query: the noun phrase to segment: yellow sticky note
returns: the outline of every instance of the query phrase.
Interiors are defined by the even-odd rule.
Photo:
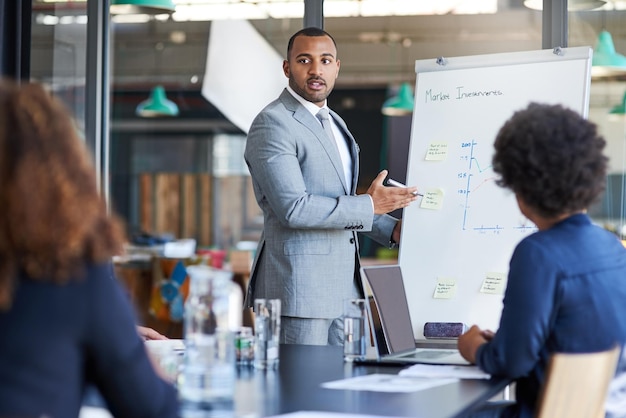
[[[492,272],[488,272],[482,284],[480,291],[481,293],[503,295],[506,287],[507,277],[506,273]]]
[[[444,191],[441,189],[431,189],[424,192],[424,195],[421,202],[420,207],[424,209],[440,210],[443,204]]]
[[[430,161],[442,161],[446,159],[448,151],[448,143],[444,142],[433,142],[430,143],[426,152],[425,160]]]
[[[433,298],[438,299],[449,299],[453,298],[456,292],[457,287],[456,286],[456,280],[452,278],[439,277],[437,280],[437,284],[434,293]]]

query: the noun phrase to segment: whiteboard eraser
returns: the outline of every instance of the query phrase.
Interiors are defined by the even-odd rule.
[[[467,330],[467,326],[463,323],[457,322],[427,322],[424,326],[424,338],[452,339],[457,338],[461,335]]]

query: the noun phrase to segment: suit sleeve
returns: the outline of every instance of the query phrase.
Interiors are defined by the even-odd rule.
[[[375,215],[373,227],[371,231],[366,233],[367,236],[379,243],[383,245],[388,246],[390,241],[393,230],[398,220],[392,216],[384,214],[386,215]]]
[[[346,195],[340,180],[331,173],[330,159],[313,144],[305,141],[317,141],[315,135],[303,125],[274,115],[268,112],[261,112],[254,121],[248,134],[245,157],[255,185],[255,192],[262,205],[269,205],[281,224],[287,227],[302,229],[345,229],[359,226],[360,231],[371,231],[374,218],[370,197],[365,195],[356,196]]]

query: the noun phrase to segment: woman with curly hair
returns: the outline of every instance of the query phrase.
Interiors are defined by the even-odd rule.
[[[573,111],[558,105],[531,103],[526,109],[516,112],[501,128],[495,141],[494,170],[500,176],[498,184],[511,190],[515,195],[521,212],[538,227],[538,231],[525,238],[517,245],[511,259],[500,324],[496,334],[475,326],[459,338],[458,347],[464,357],[491,375],[510,377],[516,381],[516,402],[510,405],[492,405],[476,412],[472,417],[533,417],[539,391],[544,381],[548,359],[555,352],[577,353],[602,351],[626,341],[626,250],[615,235],[593,224],[585,211],[604,191],[608,159],[603,154],[605,140],[598,135],[596,126]]]
[[[103,396],[110,411],[116,416],[171,417],[178,415],[175,388],[157,375],[135,326],[132,308],[113,274],[111,258],[122,251],[124,236],[122,222],[109,214],[98,191],[95,173],[85,145],[78,136],[71,117],[62,104],[37,84],[26,83],[21,85],[6,80],[0,82],[0,230],[0,392],[0,416],[44,416],[65,417],[78,416],[85,389],[93,384]]]

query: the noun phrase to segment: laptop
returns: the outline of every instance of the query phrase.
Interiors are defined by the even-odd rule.
[[[420,348],[416,347],[406,292],[403,281],[400,265],[385,265],[383,266],[367,266],[361,267],[360,274],[363,291],[369,300],[367,307],[372,340],[375,350],[375,356],[369,356],[357,362],[363,363],[420,364],[467,365],[471,364],[461,356],[456,347],[452,348]]]

